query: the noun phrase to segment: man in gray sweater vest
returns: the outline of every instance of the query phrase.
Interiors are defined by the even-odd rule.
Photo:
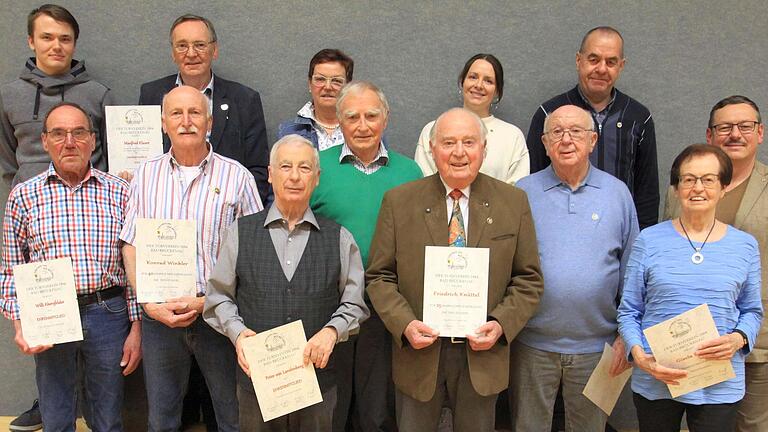
[[[330,220],[315,216],[309,206],[310,196],[318,183],[320,174],[318,153],[311,142],[297,135],[288,135],[276,142],[270,153],[269,180],[273,187],[275,199],[271,207],[259,213],[241,218],[230,225],[224,237],[218,260],[209,281],[203,316],[208,324],[229,338],[235,346],[241,369],[238,373],[238,397],[240,409],[240,429],[251,431],[330,431],[337,392],[337,371],[332,353],[336,343],[346,341],[351,330],[356,330],[370,314],[363,300],[364,276],[360,251],[351,234],[347,229]],[[250,377],[249,365],[242,350],[243,339],[296,320],[302,320],[306,336],[310,336],[303,353],[305,364],[314,363],[323,398],[323,402],[265,422],[262,417]]]

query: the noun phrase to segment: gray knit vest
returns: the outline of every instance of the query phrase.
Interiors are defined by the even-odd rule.
[[[311,228],[308,242],[291,281],[285,277],[268,229],[264,224],[268,210],[238,219],[238,231],[239,245],[236,269],[238,279],[236,297],[239,313],[247,327],[259,333],[301,318],[307,339],[311,337],[326,325],[339,306],[340,296],[338,287],[341,267],[340,258],[340,225],[328,219],[316,217],[320,229]],[[329,384],[328,378],[317,374],[322,388]],[[325,372],[331,372],[333,360],[332,354]],[[248,387],[253,388],[248,380]],[[243,379],[245,374],[239,374]]]

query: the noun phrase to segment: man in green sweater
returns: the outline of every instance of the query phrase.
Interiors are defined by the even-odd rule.
[[[422,177],[421,171],[414,161],[383,146],[381,140],[388,119],[389,107],[385,95],[374,84],[363,81],[354,81],[343,88],[337,99],[336,109],[345,143],[320,152],[321,180],[311,199],[311,209],[317,214],[333,220],[349,230],[360,248],[364,266],[368,261],[368,253],[384,193],[393,187]],[[366,296],[366,302],[371,310],[371,317],[362,324],[358,338],[336,348],[337,362],[349,365],[348,381],[339,380],[339,398],[334,418],[334,431],[343,430],[349,407],[349,392],[354,387],[355,401],[353,424],[361,431],[396,431],[394,404],[394,388],[391,375],[391,338]],[[352,370],[354,370],[354,386],[352,384]]]

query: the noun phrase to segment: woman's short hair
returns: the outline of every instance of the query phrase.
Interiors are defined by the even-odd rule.
[[[353,80],[354,62],[352,58],[351,58],[343,52],[337,49],[322,49],[313,56],[310,62],[308,73],[308,79],[311,81],[315,66],[319,64],[326,63],[338,62],[344,67],[346,76],[346,81],[349,82]]]
[[[686,147],[674,160],[670,172],[670,185],[677,188],[680,180],[680,171],[682,164],[695,157],[705,156],[710,154],[715,156],[718,160],[719,164],[719,172],[718,174],[720,183],[724,187],[728,186],[731,182],[733,174],[733,167],[732,162],[726,153],[717,146],[705,144],[693,144]]]

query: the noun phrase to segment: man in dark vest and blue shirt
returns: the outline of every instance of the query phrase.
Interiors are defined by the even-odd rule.
[[[319,182],[319,159],[317,151],[311,142],[297,135],[287,135],[275,143],[270,154],[269,179],[275,194],[274,203],[267,210],[242,218],[230,225],[224,237],[218,260],[209,281],[204,313],[207,323],[230,339],[235,346],[241,370],[238,374],[238,394],[241,430],[256,431],[331,431],[337,391],[336,370],[332,353],[336,343],[346,341],[351,331],[356,330],[370,314],[363,300],[364,276],[360,251],[351,233],[345,228],[330,220],[315,216],[309,206],[310,196]],[[308,341],[303,354],[306,363],[312,362],[318,370],[317,376],[323,396],[323,402],[266,422],[262,418],[242,347],[244,338],[296,320],[302,320]]]

